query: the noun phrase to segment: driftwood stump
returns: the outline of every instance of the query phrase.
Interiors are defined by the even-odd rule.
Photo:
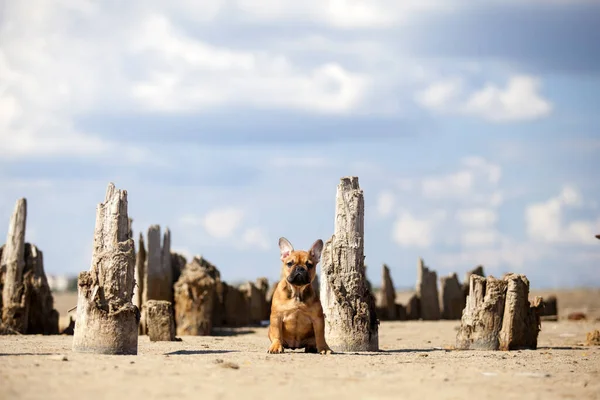
[[[175,322],[177,335],[206,336],[211,335],[214,303],[216,299],[216,281],[208,272],[199,261],[198,258],[194,258],[184,269],[174,287],[175,295],[175,300],[174,304],[175,312]]]
[[[175,330],[173,306],[171,302],[159,300],[150,300],[144,304],[144,314],[146,317],[147,333],[150,341],[175,341]]]
[[[455,273],[448,276],[440,278],[440,294],[442,306],[441,317],[447,320],[460,320],[462,316],[462,312],[465,306],[465,299],[463,295],[463,290],[459,282],[456,274]]]
[[[27,288],[29,308],[26,334],[34,334],[53,335],[59,333],[59,314],[54,308],[54,301],[50,287],[44,270],[43,253],[36,246],[29,243],[25,243],[25,267],[24,280]]]
[[[29,297],[27,292],[28,288],[24,280],[24,271],[26,263],[25,258],[25,239],[27,208],[27,199],[21,198],[17,202],[13,213],[10,220],[6,243],[3,249],[0,268],[3,272],[4,278],[2,293],[2,323],[6,329],[18,333],[25,334],[27,330],[29,309]]]
[[[486,278],[473,274],[470,278],[470,290],[466,305],[461,322],[461,326],[457,334],[456,345],[457,349],[489,350],[537,349],[537,339],[540,328],[540,315],[543,305],[540,297],[536,297],[532,305],[528,300],[529,290],[529,282],[524,275],[509,274],[500,280],[490,276]]]
[[[325,335],[327,343],[335,351],[379,351],[378,330],[379,322],[376,315],[375,300],[367,285],[364,262],[364,198],[357,177],[343,177],[337,188],[336,201],[335,234],[325,243],[322,255],[320,298],[325,316]]]
[[[396,304],[396,294],[389,268],[385,263],[382,268],[382,286],[378,298],[378,302],[377,306],[378,310],[378,315],[381,320],[395,320],[399,319],[398,312],[398,308]]]
[[[135,267],[135,254],[134,243],[129,234],[127,191],[117,190],[111,182],[107,189],[105,201],[98,205],[94,237],[94,247],[91,267],[89,271],[80,272],[78,280],[78,294],[77,313],[73,341],[73,351],[106,354],[137,354],[138,340],[139,309],[132,303]]]
[[[413,294],[410,298],[407,303],[406,310],[406,319],[409,320],[418,320],[421,318],[420,311],[420,301],[419,297],[415,294]]]
[[[420,301],[420,317],[424,320],[439,320],[441,316],[439,303],[439,299],[437,285],[437,273],[426,267],[422,258],[420,258],[418,263],[416,291]]]

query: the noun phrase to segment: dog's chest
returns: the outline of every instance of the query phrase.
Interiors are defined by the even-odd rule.
[[[312,323],[310,318],[308,314],[302,310],[294,309],[295,310],[290,310],[284,313],[283,318],[284,331],[295,334],[294,336],[302,336],[312,331]]]

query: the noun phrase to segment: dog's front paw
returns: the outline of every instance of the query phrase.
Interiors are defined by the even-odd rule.
[[[318,350],[320,354],[324,355],[328,355],[333,353],[333,351],[327,346]]]
[[[278,340],[274,340],[276,341],[273,341],[268,350],[268,353],[271,354],[276,354],[283,353],[284,351],[283,347],[280,341]]]

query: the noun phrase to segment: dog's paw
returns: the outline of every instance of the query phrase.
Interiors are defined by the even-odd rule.
[[[319,349],[319,353],[323,355],[328,355],[333,353],[333,351],[328,347],[324,347],[326,348]]]
[[[284,352],[283,346],[282,345],[280,341],[276,340],[270,346],[268,350],[268,353],[271,354],[279,354]]]

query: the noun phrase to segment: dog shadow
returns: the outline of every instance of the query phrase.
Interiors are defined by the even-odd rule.
[[[217,354],[232,353],[239,352],[236,350],[178,350],[176,351],[170,352],[163,354],[166,355],[200,355]]]
[[[20,353],[0,353],[0,357],[9,356],[50,356],[64,354],[62,353],[37,353],[24,352]]]

